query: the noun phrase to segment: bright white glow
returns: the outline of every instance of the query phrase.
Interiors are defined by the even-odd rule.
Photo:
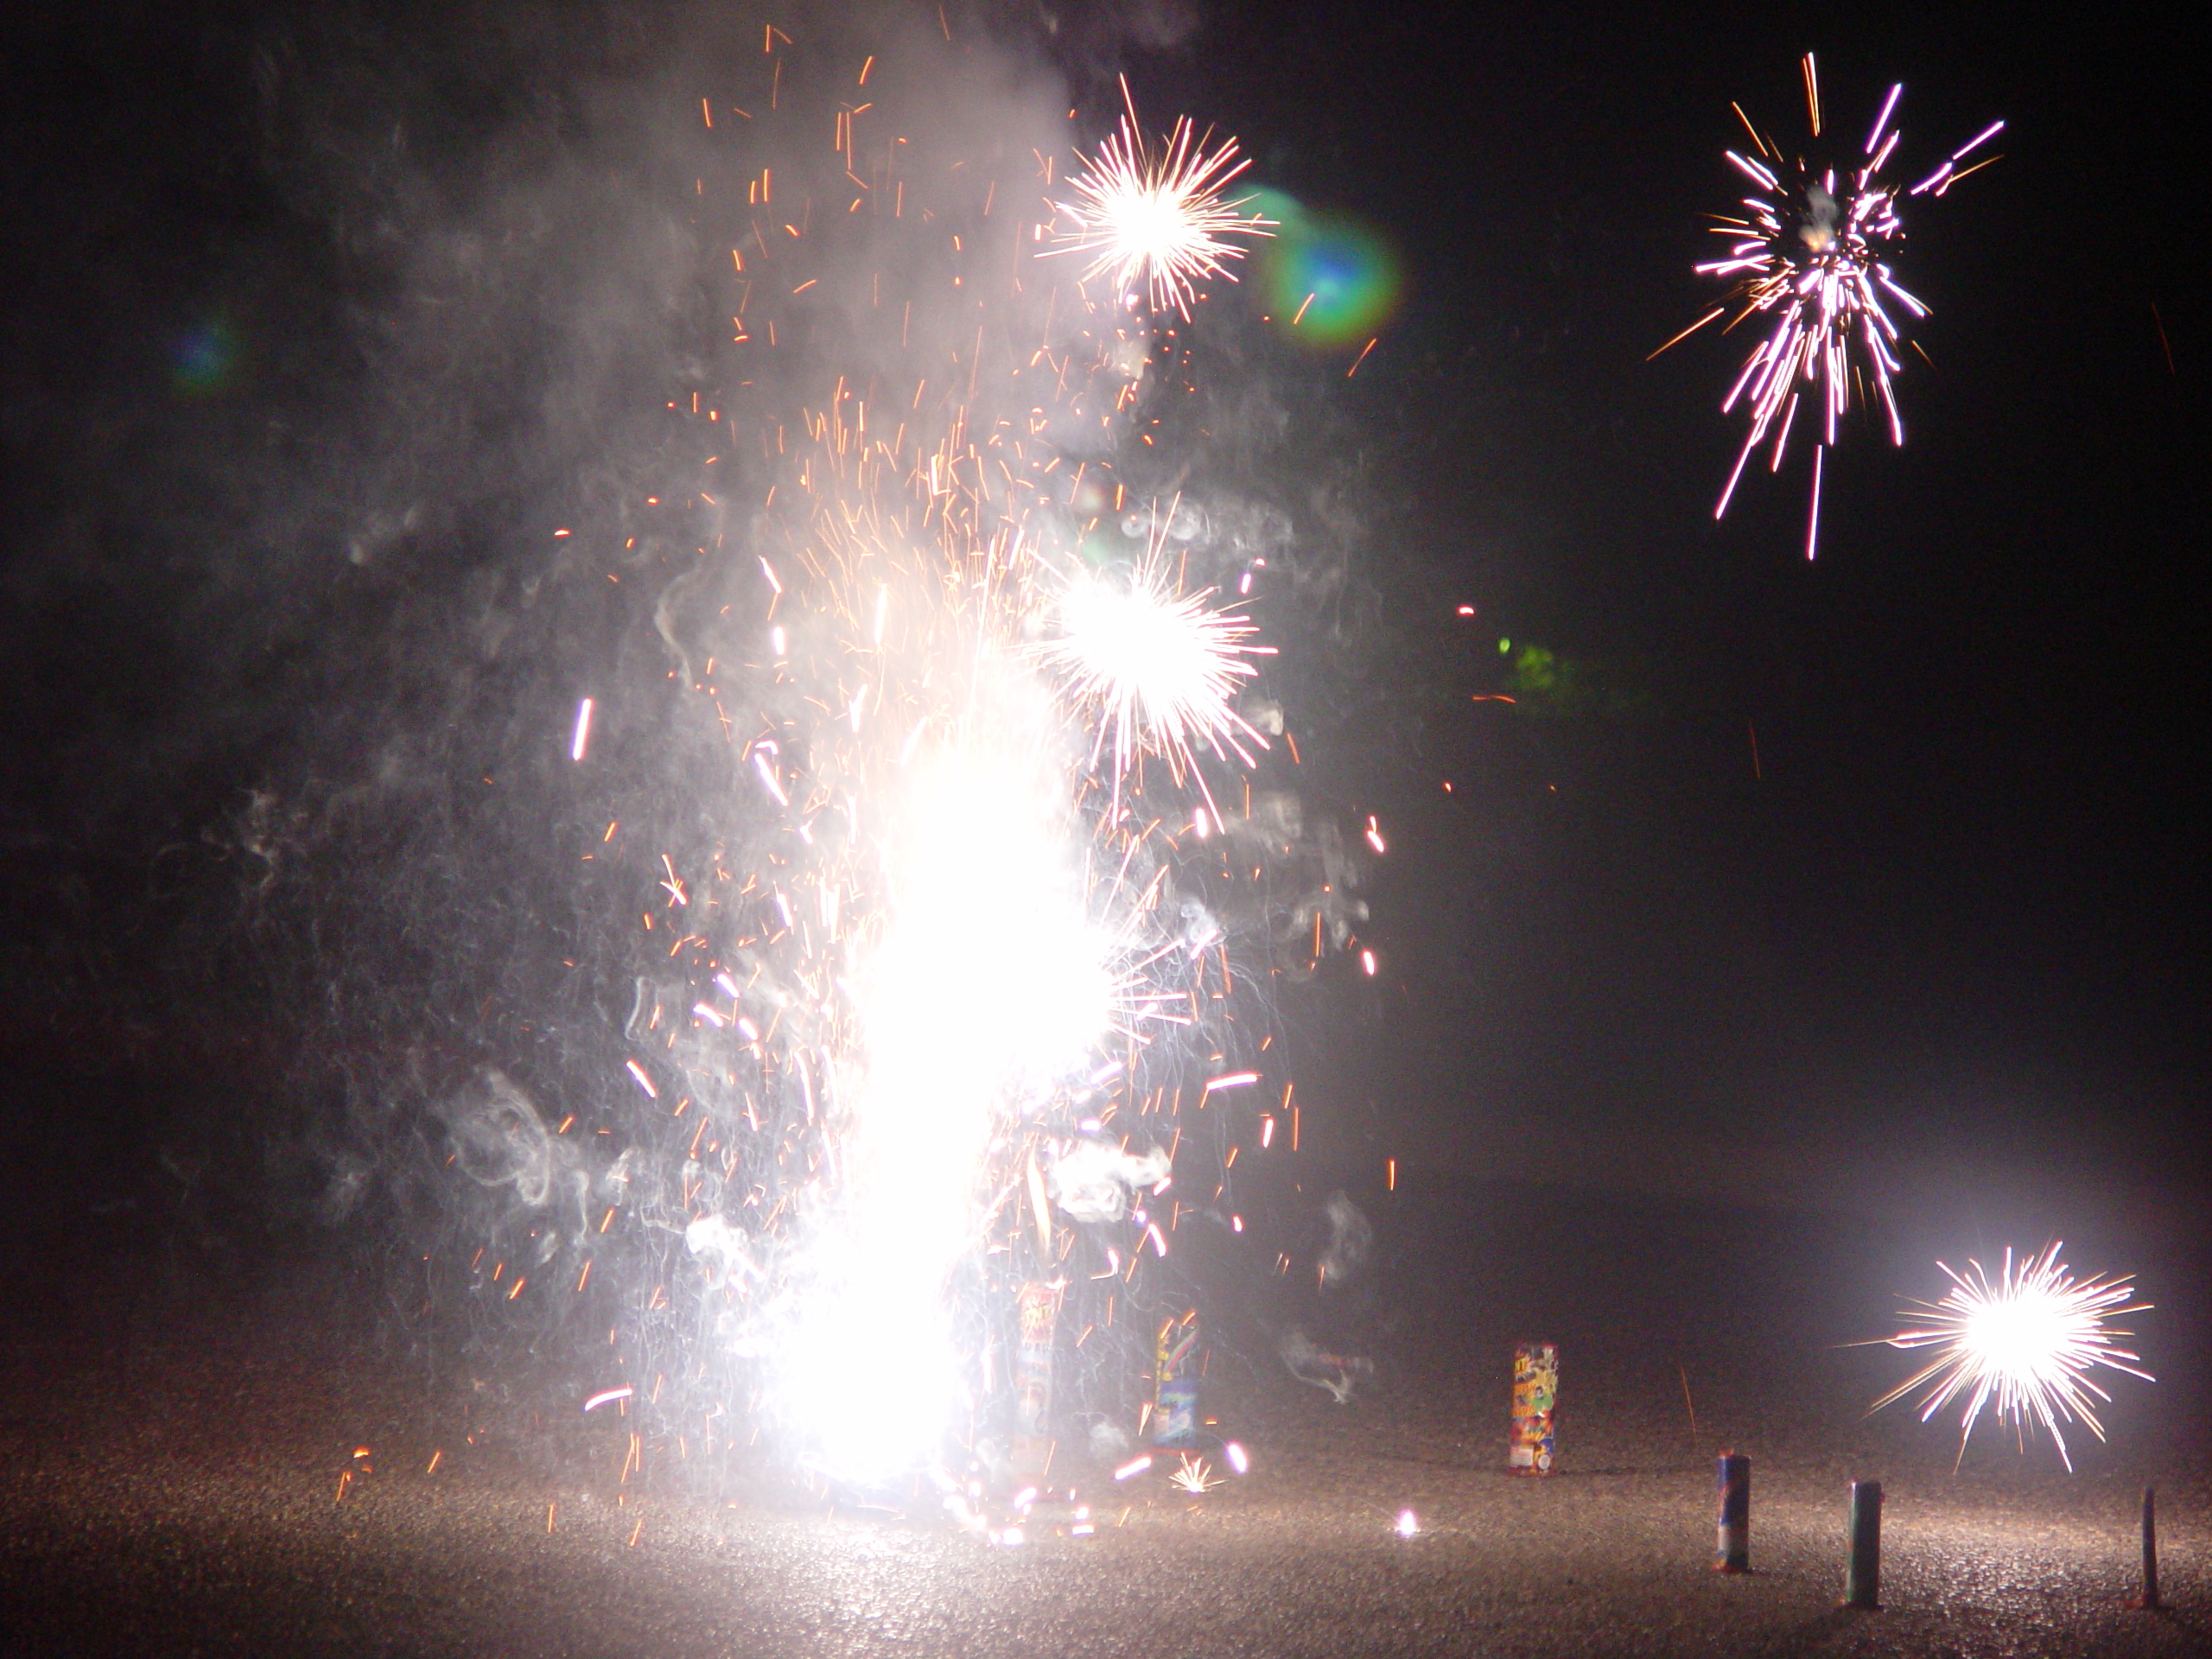
[[[1147,1454],[1140,1456],[1116,1468],[1113,1476],[1116,1482],[1124,1481],[1147,1471],[1152,1466],[1152,1458]]]
[[[588,1414],[603,1405],[632,1397],[633,1390],[630,1386],[625,1385],[601,1391],[589,1397],[584,1403],[582,1410]]]
[[[1961,1395],[1966,1396],[1960,1456],[1981,1410],[1993,1402],[1997,1421],[2021,1427],[2033,1419],[2050,1433],[2065,1466],[2072,1468],[2059,1424],[2080,1419],[2101,1440],[2104,1434],[2092,1402],[2112,1398],[2088,1376],[2100,1364],[2151,1382],[2138,1357],[2111,1340],[2131,1333],[2104,1325],[2107,1315],[2142,1311],[2149,1305],[2132,1303],[2133,1278],[2075,1280],[2057,1255],[2062,1245],[2055,1241],[2042,1253],[2016,1263],[2009,1248],[1997,1281],[1989,1281],[1980,1263],[1970,1259],[1964,1274],[1937,1263],[1953,1286],[1936,1304],[1914,1303],[1928,1313],[1923,1324],[1886,1339],[1897,1349],[1938,1348],[1930,1363],[1874,1404],[1878,1410],[1925,1383],[1932,1384],[1920,1414],[1923,1422]]]
[[[1143,747],[1166,756],[1178,777],[1191,761],[1192,745],[1202,742],[1222,758],[1233,752],[1249,766],[1246,741],[1264,749],[1267,741],[1235,710],[1231,701],[1241,682],[1257,672],[1249,658],[1272,652],[1250,641],[1257,628],[1242,614],[1208,608],[1212,590],[1178,594],[1165,560],[1154,550],[1127,578],[1087,572],[1071,581],[1058,601],[1059,634],[1039,650],[1043,659],[1062,675],[1076,703],[1097,715],[1094,757],[1111,739],[1117,775],[1128,769],[1132,753]]]
[[[594,707],[593,698],[586,697],[581,700],[574,728],[571,748],[572,761],[581,763],[585,757],[589,734]]]
[[[1400,1512],[1395,1522],[1395,1530],[1400,1537],[1410,1539],[1420,1532],[1420,1524],[1414,1510],[1408,1509]]]
[[[1249,1472],[1249,1464],[1248,1455],[1240,1444],[1232,1441],[1226,1443],[1224,1448],[1224,1456],[1235,1472],[1241,1476]]]
[[[811,1239],[796,1329],[785,1356],[785,1403],[803,1418],[815,1459],[829,1472],[861,1478],[893,1477],[935,1454],[960,1404],[959,1363],[944,1301],[947,1274],[978,1242],[974,1182],[1001,1126],[1061,1079],[1090,1068],[1114,1003],[1109,942],[1090,923],[1062,819],[1067,807],[1064,766],[1055,761],[1046,688],[1023,675],[987,733],[917,755],[887,817],[876,887],[884,919],[851,976],[857,1041],[836,1070],[836,1093],[843,1108],[842,1184]]]

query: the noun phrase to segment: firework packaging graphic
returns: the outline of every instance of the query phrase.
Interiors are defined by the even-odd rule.
[[[1516,1472],[1548,1476],[1554,1471],[1556,1450],[1554,1421],[1559,1372],[1558,1351],[1555,1344],[1532,1344],[1516,1346],[1512,1405],[1512,1435],[1508,1452],[1508,1467]]]
[[[1156,1341],[1154,1404],[1151,1422],[1153,1444],[1164,1448],[1185,1448],[1197,1444],[1199,1424],[1198,1404],[1200,1320],[1195,1309],[1163,1322]]]
[[[1015,1414],[1013,1459],[1015,1478],[1026,1482],[1043,1479],[1049,1465],[1052,1441],[1050,1430],[1054,1349],[1063,1287],[1060,1284],[1032,1281],[1022,1284],[1017,1298],[1018,1334],[1014,1371]]]

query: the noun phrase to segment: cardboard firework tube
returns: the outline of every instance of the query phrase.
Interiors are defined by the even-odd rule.
[[[1015,1424],[1013,1465],[1016,1478],[1027,1481],[1042,1480],[1050,1462],[1053,1356],[1061,1291],[1057,1286],[1033,1281],[1021,1285],[1017,1300],[1019,1338],[1015,1358]]]
[[[1749,1457],[1724,1452],[1718,1459],[1718,1527],[1713,1568],[1720,1573],[1739,1573],[1749,1572],[1751,1462]]]
[[[1556,1457],[1555,1414],[1560,1363],[1555,1344],[1520,1344],[1515,1349],[1512,1403],[1512,1433],[1508,1452],[1508,1469],[1519,1473],[1548,1477],[1553,1471]]]
[[[2141,1509],[2141,1552],[2142,1585],[2140,1599],[2133,1605],[2146,1611],[2158,1611],[2160,1607],[2158,1573],[2155,1506],[2155,1486],[2146,1486],[2144,1490]]]
[[[1160,1325],[1155,1345],[1155,1392],[1151,1427],[1153,1445],[1163,1449],[1186,1449],[1198,1445],[1198,1380],[1200,1321],[1195,1309],[1179,1319],[1170,1318]]]
[[[1882,1490],[1878,1481],[1852,1482],[1850,1496],[1849,1548],[1844,1604],[1853,1608],[1875,1609],[1879,1607],[1878,1592]]]

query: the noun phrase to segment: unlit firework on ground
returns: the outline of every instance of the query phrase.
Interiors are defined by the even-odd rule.
[[[1512,1405],[1512,1435],[1508,1455],[1508,1466],[1517,1472],[1548,1476],[1554,1470],[1556,1451],[1554,1421],[1559,1375],[1558,1350],[1554,1344],[1519,1345],[1515,1351]]]
[[[1718,1513],[1714,1571],[1733,1573],[1749,1572],[1751,1459],[1746,1456],[1724,1451],[1718,1459],[1717,1477]]]

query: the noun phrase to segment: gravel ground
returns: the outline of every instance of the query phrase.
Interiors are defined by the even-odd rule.
[[[2143,1390],[2115,1406],[2113,1445],[2077,1446],[2072,1476],[2042,1446],[1979,1442],[1955,1473],[1955,1438],[1902,1414],[1860,1414],[1899,1356],[1802,1340],[1840,1317],[1802,1274],[1750,1286],[1764,1311],[1731,1323],[1687,1292],[1638,1326],[1586,1264],[1657,1246],[1611,1213],[1599,1249],[1556,1251],[1551,1325],[1565,1348],[1561,1472],[1541,1482],[1504,1474],[1502,1337],[1527,1310],[1406,1271],[1397,1305],[1451,1316],[1370,1321],[1383,1365],[1373,1395],[1344,1408],[1258,1366],[1224,1373],[1217,1404],[1255,1457],[1251,1475],[1190,1498],[1152,1474],[1122,1486],[1081,1468],[1099,1530],[1068,1536],[1066,1512],[1039,1516],[1020,1547],[993,1547],[928,1516],[846,1507],[795,1486],[764,1486],[718,1503],[626,1490],[614,1478],[620,1424],[539,1464],[465,1440],[413,1381],[380,1366],[342,1298],[313,1278],[231,1298],[145,1294],[106,1268],[49,1275],[13,1344],[0,1377],[0,1647],[10,1652],[174,1654],[1073,1655],[2152,1655],[2212,1653],[2212,1479],[2196,1392]],[[1884,1607],[1872,1613],[1840,1610],[1846,1484],[1856,1476],[1885,1482]],[[1753,1574],[1713,1574],[1713,1456],[1722,1435],[1754,1458]],[[2133,1611],[2137,1501],[2146,1479],[2159,1484],[2165,1612]],[[1434,1230],[1400,1237],[1399,1264],[1465,1255]],[[1553,1205],[1586,1230],[1582,1202],[1536,1195],[1514,1220],[1522,1241]],[[1402,1539],[1393,1522],[1410,1507],[1421,1530]]]

